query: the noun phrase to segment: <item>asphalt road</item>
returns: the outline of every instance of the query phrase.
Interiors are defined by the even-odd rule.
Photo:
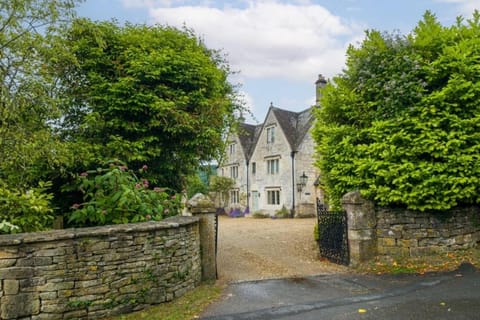
[[[350,319],[423,319],[427,320],[458,319],[480,319],[480,271],[468,264],[463,264],[454,272],[419,275],[384,275],[380,276],[347,274],[325,275],[309,277],[243,282],[229,285],[223,299],[211,305],[200,318],[206,320],[278,319],[305,320],[332,319],[337,320]]]

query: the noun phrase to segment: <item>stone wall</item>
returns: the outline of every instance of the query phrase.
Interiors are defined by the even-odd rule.
[[[376,212],[377,222],[376,230],[378,247],[378,253],[382,255],[420,256],[473,247],[480,241],[480,208],[476,207],[464,207],[462,208],[456,208],[443,214],[403,210],[399,209],[377,208]]]
[[[201,281],[201,270],[199,218],[193,217],[173,217],[160,222],[154,222],[108,226],[0,236],[0,319],[93,319],[142,309],[149,305],[169,301],[194,288]]]
[[[354,266],[358,264],[369,260],[378,255],[401,256],[408,256],[415,257],[469,248],[479,245],[480,239],[480,207],[476,206],[466,207],[459,207],[443,213],[422,212],[409,210],[377,207],[370,201],[363,198],[359,192],[351,192],[342,197],[342,205],[347,213],[348,221],[348,233],[350,257],[350,264]]]

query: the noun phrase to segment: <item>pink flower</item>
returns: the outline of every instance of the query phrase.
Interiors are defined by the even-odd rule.
[[[136,183],[135,186],[136,189],[141,189],[142,187],[143,186],[139,183]]]
[[[149,184],[148,180],[144,179],[142,179],[143,186],[146,188],[150,187],[149,186]]]
[[[76,203],[74,203],[71,208],[74,209],[79,209],[80,208],[80,204]]]
[[[142,170],[146,171],[148,168],[148,167],[146,164],[142,166]]]
[[[83,172],[79,175],[82,177],[87,177],[88,175],[88,173],[87,172]]]
[[[119,166],[119,169],[122,171],[126,171],[127,169],[127,167],[125,166]]]

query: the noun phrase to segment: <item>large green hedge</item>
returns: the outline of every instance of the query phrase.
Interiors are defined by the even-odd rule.
[[[457,19],[457,23],[449,27],[442,26],[432,14],[428,12],[409,35],[389,34],[376,31],[367,31],[365,40],[357,47],[352,46],[348,49],[346,69],[323,89],[322,107],[316,113],[317,120],[313,134],[318,146],[318,165],[322,172],[324,186],[332,202],[336,204],[344,193],[357,189],[364,195],[382,205],[398,205],[419,210],[445,210],[460,204],[480,202],[480,14],[476,11],[470,20]]]

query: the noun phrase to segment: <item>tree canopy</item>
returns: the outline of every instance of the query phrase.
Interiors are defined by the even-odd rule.
[[[190,30],[157,25],[153,26],[127,24],[122,27],[113,22],[95,22],[79,18],[68,31],[65,38],[75,59],[75,64],[63,71],[66,96],[70,98],[63,125],[67,130],[67,135],[76,141],[86,143],[95,149],[95,154],[104,159],[115,158],[123,160],[131,167],[140,167],[146,163],[149,168],[149,178],[155,183],[179,189],[183,185],[182,177],[195,172],[201,162],[216,159],[223,149],[223,136],[233,122],[235,111],[242,107],[235,100],[235,88],[227,81],[230,71],[226,62],[219,52],[208,49],[198,37]]]
[[[60,116],[58,96],[55,94],[56,80],[48,70],[48,66],[63,49],[54,45],[50,40],[57,30],[70,20],[74,15],[74,6],[77,0],[0,0],[0,165],[0,179],[17,188],[31,187],[44,177],[47,171],[52,172],[60,167],[59,163],[65,160],[65,153],[56,136],[52,134],[50,121]]]
[[[317,143],[318,165],[322,172],[323,184],[332,202],[337,203],[344,193],[354,190],[360,190],[362,194],[382,205],[397,205],[419,210],[445,210],[460,204],[480,203],[480,14],[476,11],[472,18],[465,21],[460,17],[453,26],[442,26],[433,14],[426,12],[423,18],[409,35],[404,35],[367,31],[365,40],[358,46],[350,46],[347,52],[346,69],[322,90],[321,108],[316,111],[316,122],[313,134]]]
[[[174,193],[183,189],[189,177],[203,162],[219,158],[223,150],[223,137],[243,107],[236,99],[236,88],[227,81],[231,71],[221,52],[209,49],[191,30],[157,25],[153,26],[99,22],[76,18],[75,5],[83,0],[0,0],[0,233],[31,231],[49,228],[55,216],[71,217],[64,221],[75,225],[132,221],[156,220],[178,212],[179,196]]]

